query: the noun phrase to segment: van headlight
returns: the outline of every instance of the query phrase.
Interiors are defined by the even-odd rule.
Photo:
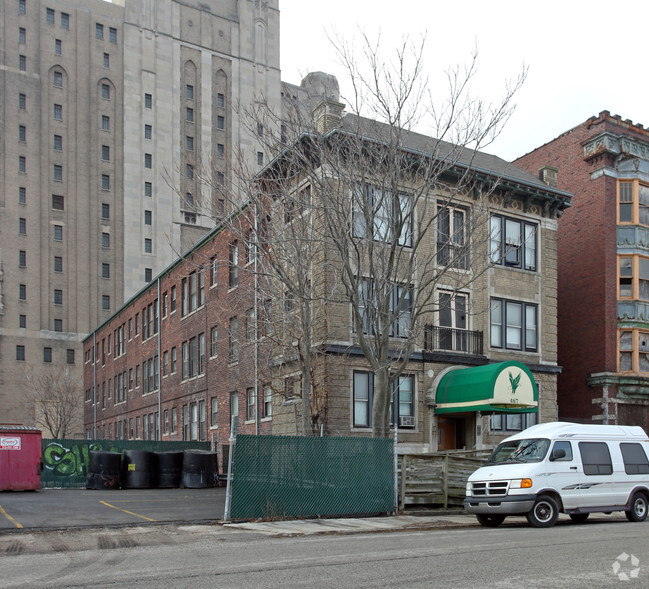
[[[471,496],[472,487],[470,482],[467,482],[466,485],[466,496]]]
[[[514,489],[521,488],[531,488],[532,486],[532,480],[529,478],[525,478],[521,479],[514,479],[511,481],[510,488]]]

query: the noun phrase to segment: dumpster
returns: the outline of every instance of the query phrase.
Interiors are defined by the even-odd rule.
[[[39,490],[41,486],[40,475],[42,469],[41,450],[42,432],[35,428],[23,426],[12,426],[0,425],[0,491],[9,490]]]

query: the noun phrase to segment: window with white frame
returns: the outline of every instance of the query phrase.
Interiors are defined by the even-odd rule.
[[[357,185],[352,195],[352,225],[354,238],[371,238],[377,241],[392,242],[394,235],[398,235],[398,244],[407,247],[412,247],[412,197],[405,193],[399,193],[395,196],[392,192],[370,184]]]
[[[389,310],[392,321],[391,330],[391,337],[408,337],[411,329],[413,294],[412,287],[400,284],[389,287],[390,305]],[[359,292],[358,296],[359,312],[361,319],[363,333],[374,334],[380,327],[380,319],[378,313],[377,292],[372,280],[361,278],[358,283]],[[354,327],[358,330],[358,326]]]
[[[498,215],[492,215],[490,223],[490,255],[492,263],[509,267],[520,268],[531,271],[535,271],[537,267],[537,238],[538,228],[536,224]]]
[[[268,418],[272,416],[272,389],[270,385],[265,385],[263,389],[263,397],[262,418]]]
[[[394,427],[396,414],[399,428],[415,428],[415,400],[414,375],[401,375],[393,383],[390,423]],[[360,428],[372,428],[372,409],[374,393],[374,373],[361,371],[353,371],[353,414],[352,419],[353,427]]]
[[[213,358],[217,356],[218,346],[217,347],[218,334],[218,330],[217,326],[213,326],[210,331],[210,357]]]
[[[246,394],[246,406],[247,404],[246,417],[247,421],[251,421],[255,419],[256,413],[256,397],[255,388],[253,387],[247,389]]]
[[[538,336],[537,319],[538,305],[531,303],[527,303],[496,298],[492,298],[491,302],[490,325],[490,342],[492,347],[505,349],[537,352],[538,348]]]
[[[455,208],[442,205],[439,209],[437,215],[437,263],[442,266],[448,266],[460,269],[468,269],[469,265],[469,260],[467,240],[467,211],[462,208]]]
[[[468,344],[467,323],[468,295],[460,293],[440,291],[438,295],[438,319],[439,331],[435,347],[441,350],[460,351],[467,351]]]
[[[210,403],[210,427],[218,427],[218,397],[212,397]]]

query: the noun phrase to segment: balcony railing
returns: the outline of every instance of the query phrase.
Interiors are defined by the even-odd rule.
[[[429,325],[425,325],[424,344],[426,351],[434,352],[439,351],[444,351],[477,355],[483,355],[483,332]]]

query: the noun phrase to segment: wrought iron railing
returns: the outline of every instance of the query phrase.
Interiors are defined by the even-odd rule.
[[[478,355],[483,355],[483,332],[430,325],[425,325],[424,346],[426,351],[434,352],[439,351],[444,351]]]

